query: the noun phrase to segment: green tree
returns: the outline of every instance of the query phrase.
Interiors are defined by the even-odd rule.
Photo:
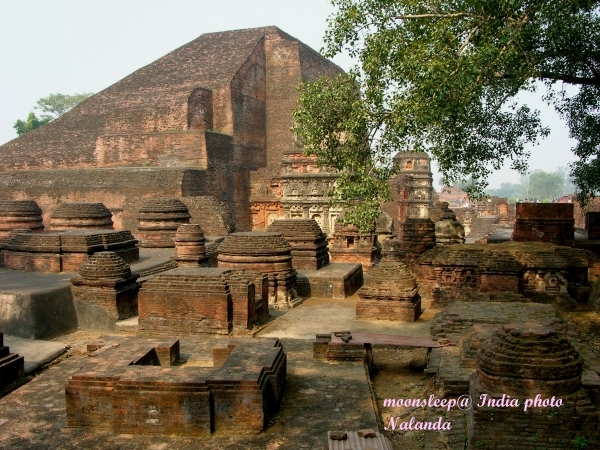
[[[38,119],[34,113],[30,112],[26,121],[17,120],[13,126],[17,132],[18,136],[20,136],[25,133],[33,130],[41,126],[50,121],[50,119],[46,118]]]
[[[94,93],[78,93],[71,95],[66,95],[58,93],[56,94],[51,94],[47,97],[38,99],[36,109],[41,110],[44,114],[40,117],[54,119],[58,117],[74,107],[93,94]]]
[[[92,93],[82,93],[73,95],[55,94],[51,94],[47,97],[39,99],[34,109],[40,109],[43,113],[39,120],[33,112],[30,113],[26,121],[17,120],[13,126],[20,137],[23,134],[39,127],[53,120],[68,111],[87,98],[94,94]]]
[[[540,170],[535,170],[530,174],[529,187],[529,198],[548,199],[560,197],[563,195],[564,185],[564,178],[560,172],[551,173]]]
[[[579,144],[573,149],[580,160],[571,167],[572,176],[582,198],[600,190],[600,121],[600,24],[598,3],[591,0],[458,0],[451,2],[436,0],[331,0],[338,10],[330,19],[325,39],[325,56],[332,57],[345,50],[358,60],[359,66],[345,76],[348,80],[319,80],[320,94],[301,94],[296,116],[296,134],[300,136],[309,153],[319,154],[337,152],[335,142],[357,127],[368,137],[366,141],[357,138],[352,144],[365,146],[352,153],[348,144],[342,154],[345,161],[343,170],[351,171],[356,159],[363,161],[368,152],[375,166],[389,163],[390,153],[399,149],[428,151],[437,162],[445,186],[470,178],[477,181],[467,188],[472,196],[481,195],[487,185],[487,176],[507,163],[522,174],[526,172],[528,154],[524,146],[548,135],[549,130],[541,124],[538,111],[518,103],[515,97],[520,91],[535,91],[543,81],[547,89],[545,99],[564,116]],[[324,115],[312,115],[315,102],[331,101],[323,106]],[[578,91],[572,96],[562,89],[564,83],[575,85]],[[352,105],[344,114],[334,110],[337,104]],[[333,127],[328,115],[337,118]],[[354,90],[340,87],[354,85]]]

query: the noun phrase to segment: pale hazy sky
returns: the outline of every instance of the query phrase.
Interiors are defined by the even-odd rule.
[[[15,0],[0,0],[0,145],[16,137],[13,125],[17,119],[25,120],[38,99],[53,93],[71,94],[81,92],[98,92],[138,69],[205,33],[229,30],[274,25],[317,50],[321,48],[327,19],[334,10],[328,0],[221,0],[217,1],[197,0],[105,0],[96,2],[76,0],[30,0],[25,3]],[[526,101],[541,111],[543,120],[552,130],[551,136],[540,145],[531,149],[530,168],[550,171],[573,160],[575,156],[568,150],[573,146],[565,126],[551,109],[535,97],[527,96]],[[516,181],[520,175],[506,168],[490,178],[490,183],[493,188],[506,181]],[[345,70],[353,64],[349,58],[341,56],[333,60]],[[434,175],[436,189],[438,176]]]

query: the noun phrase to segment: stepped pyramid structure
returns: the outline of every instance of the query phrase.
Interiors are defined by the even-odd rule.
[[[267,205],[271,208],[279,203],[283,193],[280,175],[280,164],[285,151],[293,147],[292,114],[298,95],[296,88],[301,80],[314,80],[321,76],[335,76],[341,69],[304,44],[274,26],[206,34],[153,62],[91,97],[53,122],[0,146],[0,199],[32,198],[42,207],[45,223],[58,204],[67,201],[103,202],[112,212],[116,228],[135,229],[137,211],[144,202],[160,193],[162,197],[213,198],[204,205],[207,213],[214,213],[214,200],[227,203],[238,231],[253,229],[253,213],[257,218]],[[196,201],[194,206],[201,209],[204,203]],[[211,228],[201,222],[203,229]]]

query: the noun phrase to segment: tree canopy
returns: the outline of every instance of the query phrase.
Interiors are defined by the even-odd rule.
[[[38,120],[34,112],[30,112],[26,121],[17,120],[13,126],[19,136],[35,129],[55,119],[74,107],[94,93],[83,93],[70,95],[58,94],[51,94],[47,97],[39,99],[34,109],[40,109],[43,113]]]
[[[41,126],[50,121],[50,119],[46,118],[38,119],[34,113],[30,112],[26,121],[17,120],[13,126],[19,136],[40,127]]]
[[[565,118],[578,144],[573,150],[580,160],[571,166],[571,173],[581,199],[600,190],[600,121],[600,23],[598,2],[590,0],[362,0],[331,0],[338,10],[330,19],[325,38],[324,54],[330,58],[345,50],[359,61],[357,68],[333,80],[318,80],[316,85],[304,84],[297,111],[295,131],[309,153],[317,154],[325,161],[336,161],[342,173],[360,172],[360,183],[368,173],[380,174],[381,166],[389,164],[391,152],[402,150],[426,151],[436,160],[446,186],[467,179],[476,180],[468,188],[470,194],[476,196],[483,193],[488,175],[508,163],[513,169],[526,173],[528,153],[524,146],[546,136],[550,132],[540,121],[539,113],[515,98],[520,91],[535,91],[543,83],[546,88],[544,99]],[[567,84],[576,86],[575,92],[563,88]],[[336,110],[342,104],[346,110]],[[376,182],[377,190],[384,187]]]
[[[37,101],[37,106],[33,107],[40,110],[45,114],[40,117],[44,118],[50,118],[50,120],[54,119],[58,117],[74,107],[93,94],[94,93],[78,93],[71,95],[66,95],[57,93],[55,94],[51,94],[47,97],[41,98]]]

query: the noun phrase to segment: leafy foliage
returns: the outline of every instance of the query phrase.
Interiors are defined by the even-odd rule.
[[[37,101],[37,106],[33,108],[39,109],[45,114],[40,117],[44,118],[48,118],[51,120],[56,118],[63,114],[74,107],[93,94],[94,93],[78,93],[71,95],[66,95],[58,93],[56,94],[51,94],[47,97],[41,98]]]
[[[339,170],[365,169],[367,153],[373,157],[372,166],[379,168],[394,150],[428,151],[436,161],[446,186],[468,179],[475,180],[466,188],[473,197],[483,194],[489,174],[507,164],[522,173],[526,173],[528,154],[524,146],[547,136],[550,130],[541,124],[538,112],[518,103],[514,97],[521,91],[534,91],[541,79],[548,88],[545,99],[564,116],[579,144],[573,150],[581,160],[570,168],[582,200],[600,191],[600,116],[600,24],[598,3],[591,0],[458,0],[450,2],[438,0],[331,0],[338,10],[330,19],[325,39],[325,55],[331,57],[345,50],[359,61],[359,66],[349,74],[346,82],[316,82],[323,91],[303,95],[298,106],[296,133],[303,138],[308,151],[321,155],[340,152],[345,162]],[[341,150],[333,144],[349,132],[357,136]],[[563,83],[577,85],[578,92],[571,96],[562,89]],[[326,102],[315,116],[313,102]]]
[[[51,94],[47,97],[41,98],[37,101],[37,106],[33,109],[39,109],[44,113],[39,120],[33,112],[30,113],[26,121],[17,120],[13,126],[20,137],[23,134],[39,127],[53,120],[74,107],[94,93],[82,93],[73,95],[55,94]]]
[[[40,127],[41,126],[50,121],[50,119],[46,118],[38,119],[34,113],[30,112],[26,121],[17,120],[13,126],[19,136]]]

